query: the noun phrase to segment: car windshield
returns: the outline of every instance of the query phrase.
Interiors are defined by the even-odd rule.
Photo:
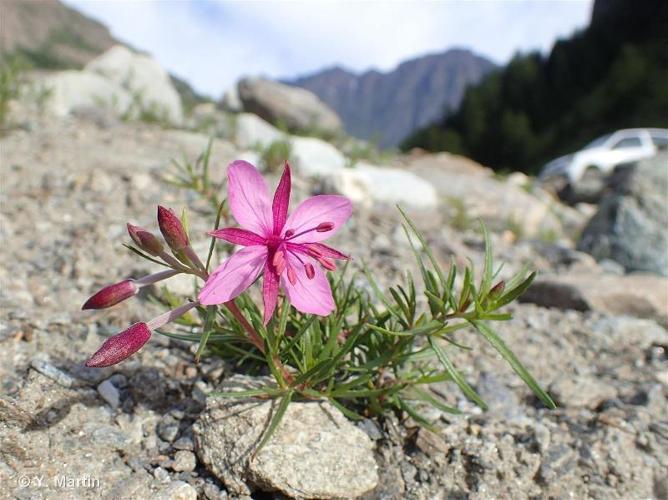
[[[611,136],[613,134],[607,134],[596,139],[583,148],[584,149],[589,149],[599,147],[603,145]]]

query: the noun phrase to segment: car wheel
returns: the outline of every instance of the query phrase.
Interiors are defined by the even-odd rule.
[[[585,170],[581,178],[576,182],[571,184],[569,193],[572,203],[582,202],[591,203],[598,203],[606,184],[606,178],[602,171],[597,166],[588,166]]]
[[[584,184],[602,183],[604,176],[600,169],[595,166],[588,166],[585,170],[581,178],[581,182]]]

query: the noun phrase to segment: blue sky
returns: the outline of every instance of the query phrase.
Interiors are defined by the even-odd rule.
[[[264,75],[275,78],[292,77],[310,73],[335,64],[357,71],[370,69],[389,70],[406,59],[455,47],[469,48],[499,64],[505,63],[517,51],[539,50],[548,51],[555,40],[588,25],[593,0],[379,1],[305,1],[139,0],[63,0],[69,5],[107,25],[116,37],[152,54],[169,71],[189,81],[196,89],[217,98],[240,77],[246,75]]]

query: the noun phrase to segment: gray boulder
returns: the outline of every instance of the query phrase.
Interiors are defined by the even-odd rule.
[[[474,225],[479,217],[492,231],[501,231],[509,229],[518,236],[545,238],[560,237],[580,227],[582,218],[575,210],[562,205],[539,190],[534,190],[528,185],[517,185],[530,181],[517,175],[506,180],[496,177],[493,171],[467,158],[446,153],[425,154],[407,159],[407,170],[429,181],[436,190],[438,196],[449,205],[451,216],[460,225]]]
[[[549,274],[539,276],[519,300],[536,304],[546,307],[553,307],[565,310],[569,309],[583,311],[597,311],[614,315],[625,315],[653,319],[664,326],[668,326],[668,279],[651,274],[635,273],[622,276],[579,271],[565,274]]]
[[[255,114],[276,125],[281,124],[285,125],[290,131],[299,132],[315,130],[321,133],[334,134],[341,130],[341,122],[337,114],[325,104],[314,94],[306,90],[259,78],[244,78],[238,82],[237,89],[239,98],[245,111]]]
[[[598,260],[611,259],[618,262],[628,271],[646,271],[668,276],[668,186],[668,154],[663,154],[638,163],[635,167],[619,172],[610,179],[611,192],[601,202],[598,210],[586,226],[578,243],[578,249],[590,253]]]
[[[294,498],[348,498],[360,496],[374,488],[378,480],[372,442],[368,436],[345,418],[336,408],[326,402],[294,402],[289,405],[283,418],[269,442],[257,453],[256,448],[270,421],[272,413],[276,411],[277,400],[208,398],[206,409],[193,428],[198,455],[209,471],[219,478],[233,495],[248,495],[255,486],[265,491],[279,491]],[[266,381],[238,375],[226,381],[221,391],[243,390]]]

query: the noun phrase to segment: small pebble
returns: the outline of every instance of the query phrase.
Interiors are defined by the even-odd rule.
[[[370,419],[364,419],[356,424],[358,428],[365,432],[371,439],[375,441],[382,439],[383,435],[381,430],[376,422]]]
[[[173,442],[176,438],[179,432],[179,424],[175,421],[170,419],[161,421],[158,426],[157,432],[161,439],[168,442]]]
[[[192,396],[196,401],[205,406],[206,404],[207,394],[211,389],[204,381],[200,380],[194,384],[192,392]]]
[[[162,491],[158,492],[154,498],[156,500],[197,500],[197,492],[195,488],[186,482],[180,481],[173,481]]]
[[[215,485],[211,483],[206,483],[202,488],[205,498],[209,500],[223,500],[228,498],[227,492],[221,490]]]
[[[74,378],[65,372],[46,361],[37,359],[33,359],[31,362],[31,367],[40,373],[53,380],[62,386],[70,388],[74,384],[75,380]]]
[[[114,409],[118,408],[120,401],[120,394],[118,389],[113,384],[109,378],[98,385],[97,390],[101,397]]]
[[[169,483],[171,480],[168,471],[161,467],[157,467],[153,472],[154,477],[160,482],[163,483]]]
[[[194,442],[192,438],[188,437],[180,437],[175,443],[174,441],[173,447],[178,450],[182,450],[193,451],[194,449]]]
[[[196,458],[194,454],[190,451],[181,450],[176,452],[171,468],[175,471],[189,472],[194,470],[196,466]]]

